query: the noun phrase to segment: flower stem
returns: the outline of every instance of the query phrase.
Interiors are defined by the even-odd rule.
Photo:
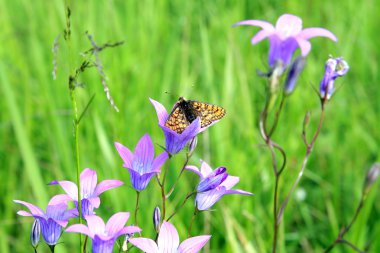
[[[345,244],[349,246],[354,250],[357,252],[364,252],[359,249],[351,243],[345,240],[344,239],[344,235],[350,230],[352,226],[355,222],[358,216],[364,205],[365,198],[365,194],[364,191],[363,191],[359,204],[351,221],[348,226],[344,227],[340,232],[338,236],[334,241],[334,242],[330,244],[324,252],[327,253],[331,251],[336,245],[340,243]]]
[[[75,78],[70,74],[68,83],[69,87],[70,95],[72,106],[74,117],[74,134],[76,169],[77,182],[78,192],[78,203],[79,223],[82,224],[82,212],[81,195],[80,188],[81,190],[80,181],[80,169],[79,146],[79,141],[78,137],[79,131],[79,121],[77,103],[76,99],[75,86]],[[73,63],[70,36],[71,38],[71,21],[70,19],[71,15],[71,11],[70,7],[71,3],[70,0],[65,0],[64,3],[65,7],[65,11],[66,27],[64,33],[64,37],[66,41],[68,49],[69,67],[71,71],[76,72],[73,68]],[[80,245],[80,249],[82,249],[82,234],[79,234]]]
[[[192,193],[188,193],[181,205],[177,208],[175,210],[173,213],[174,214],[171,214],[167,220],[168,221],[176,214],[177,214],[179,210],[183,207],[189,198],[193,195],[197,193],[198,192],[190,192]]]
[[[192,226],[193,224],[196,216],[199,212],[200,211],[196,208],[198,207],[195,207],[192,218],[191,219],[191,220],[188,231],[188,239],[191,235]]]
[[[136,204],[134,213],[134,217],[135,225],[138,226],[138,222],[137,215],[139,207],[139,200],[140,192],[138,191],[136,191]]]
[[[186,167],[188,163],[191,156],[188,152],[186,155],[186,159],[178,176],[173,185],[169,191],[166,195],[166,199],[167,197],[168,199],[174,190],[178,182]]]

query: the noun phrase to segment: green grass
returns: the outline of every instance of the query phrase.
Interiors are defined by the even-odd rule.
[[[307,192],[304,200],[291,199],[280,234],[279,252],[321,252],[336,236],[342,225],[349,221],[359,200],[365,174],[372,163],[380,159],[380,104],[378,30],[379,5],[374,0],[356,1],[167,1],[72,1],[72,67],[69,63],[69,51],[61,35],[58,62],[57,80],[52,79],[52,43],[65,27],[64,1],[10,1],[0,0],[0,140],[0,191],[2,195],[0,205],[0,252],[30,252],[29,235],[32,219],[17,216],[15,212],[22,207],[13,203],[12,199],[21,199],[44,207],[51,196],[60,192],[59,188],[45,185],[54,179],[75,181],[75,168],[72,113],[67,81],[70,68],[79,65],[81,60],[79,53],[92,47],[84,34],[87,30],[98,43],[126,40],[123,46],[105,50],[101,55],[111,93],[120,112],[116,113],[106,99],[96,69],[88,70],[80,79],[85,89],[77,89],[79,107],[81,111],[92,95],[97,94],[80,127],[80,163],[82,168],[88,167],[96,170],[100,179],[118,178],[126,181],[125,186],[104,193],[98,214],[106,219],[116,211],[134,211],[135,194],[130,186],[128,172],[121,167],[121,161],[113,146],[113,141],[119,141],[132,149],[144,133],[150,133],[155,143],[164,144],[163,134],[157,124],[155,112],[148,99],[153,98],[170,107],[178,96],[214,103],[226,108],[227,116],[201,136],[196,153],[190,163],[199,166],[199,159],[206,159],[213,167],[225,165],[231,174],[242,177],[237,187],[255,193],[253,197],[231,195],[223,198],[210,213],[201,214],[194,225],[193,234],[212,234],[208,252],[270,252],[272,236],[272,206],[273,176],[268,149],[261,148],[262,141],[257,127],[259,115],[264,103],[264,81],[256,75],[256,69],[265,70],[267,42],[251,47],[249,40],[258,29],[251,27],[231,27],[235,22],[246,19],[261,19],[273,22],[283,13],[292,13],[301,17],[305,27],[323,26],[337,35],[340,42],[336,43],[320,38],[311,39],[313,47],[295,93],[288,100],[274,138],[287,150],[289,161],[281,186],[280,195],[284,197],[299,169],[304,149],[300,135],[305,111],[312,111],[311,129],[315,129],[319,114],[319,101],[312,88],[318,85],[323,75],[324,63],[329,54],[345,57],[351,68],[348,75],[337,82],[343,84],[327,107],[326,120],[304,176],[298,188]],[[380,252],[379,196],[377,183],[373,187],[358,220],[346,238],[363,250],[371,242],[370,252]],[[141,195],[140,225],[149,236],[153,234],[151,219],[153,208],[160,203],[157,184],[152,183]],[[169,211],[182,201],[185,192],[195,185],[196,178],[186,172],[169,205]],[[173,221],[180,232],[180,237],[185,238],[192,208],[189,203]],[[55,252],[67,252],[77,249],[77,234],[66,234]],[[184,158],[183,152],[171,164],[169,180],[173,181]],[[332,252],[353,252],[344,246],[339,246]],[[41,252],[48,252],[47,246],[41,246]]]

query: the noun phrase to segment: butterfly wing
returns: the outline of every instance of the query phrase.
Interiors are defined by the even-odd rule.
[[[213,123],[213,122],[222,118],[225,116],[225,109],[219,106],[211,104],[195,101],[188,101],[195,114],[199,116],[201,119],[201,126],[202,128],[207,126]]]
[[[186,116],[180,106],[176,106],[171,113],[168,118],[165,124],[165,126],[178,133],[179,134],[181,134],[189,125],[190,124],[186,118]]]

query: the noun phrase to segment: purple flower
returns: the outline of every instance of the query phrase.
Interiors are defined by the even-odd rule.
[[[290,62],[294,52],[299,47],[304,58],[310,52],[311,44],[308,40],[314,37],[323,36],[321,37],[326,37],[334,41],[338,41],[334,34],[327,30],[322,28],[307,28],[302,30],[302,21],[299,17],[289,14],[284,14],[278,18],[275,28],[271,23],[260,20],[247,20],[236,23],[235,25],[248,25],[261,27],[262,29],[252,38],[251,43],[256,44],[266,38],[269,38],[270,43],[269,60],[269,66],[274,67],[276,62],[281,61],[285,68]]]
[[[100,204],[100,199],[98,196],[105,191],[119,186],[123,184],[123,182],[118,180],[105,180],[97,184],[97,175],[96,171],[87,168],[82,171],[80,175],[81,201],[82,207],[82,216],[94,214],[94,208],[98,208]],[[51,185],[59,184],[67,194],[63,194],[57,195],[52,198],[53,203],[66,203],[69,201],[73,201],[78,209],[78,188],[76,184],[70,181],[53,181],[48,184]]]
[[[195,253],[200,251],[203,246],[207,243],[211,236],[207,235],[192,237],[187,239],[180,244],[179,243],[179,236],[177,231],[175,227],[171,223],[164,221],[160,229],[160,232],[158,238],[157,243],[151,239],[147,238],[133,238],[129,239],[129,242],[141,250],[147,253],[158,253],[162,252],[169,253]]]
[[[61,228],[66,226],[69,219],[78,216],[77,210],[75,209],[66,210],[68,204],[64,203],[54,204],[53,198],[49,203],[46,209],[46,214],[38,207],[32,204],[19,200],[14,200],[15,203],[21,204],[27,207],[30,212],[25,211],[21,210],[17,212],[18,215],[25,216],[33,216],[34,218],[39,220],[41,228],[42,235],[47,244],[51,246],[57,244],[61,234]]]
[[[150,100],[156,111],[159,122],[159,126],[161,127],[164,132],[166,143],[166,151],[172,154],[176,154],[184,148],[188,141],[192,140],[197,134],[205,130],[207,127],[201,129],[201,123],[199,117],[195,120],[180,134],[165,126],[165,124],[169,116],[164,106],[160,103],[152,99]],[[208,127],[212,125],[211,123]],[[215,123],[217,122],[212,122]]]
[[[136,145],[134,154],[126,147],[119,143],[115,142],[115,146],[119,154],[124,162],[123,167],[128,168],[131,176],[132,187],[138,191],[144,190],[147,186],[151,178],[156,174],[160,172],[160,169],[168,157],[168,153],[164,152],[154,158],[154,148],[153,143],[149,135],[145,134]]]
[[[142,230],[138,227],[134,226],[129,226],[123,227],[129,218],[129,212],[120,212],[115,214],[108,220],[107,224],[99,217],[95,215],[89,215],[85,217],[88,226],[81,224],[76,224],[69,227],[64,232],[72,232],[81,233],[86,235],[92,238],[92,253],[111,253],[113,249],[114,244],[117,238],[122,235],[132,233],[139,232]]]
[[[329,58],[326,63],[324,76],[320,84],[320,95],[322,99],[330,99],[332,94],[334,91],[334,82],[337,77],[340,77],[345,75],[349,69],[349,67],[346,61],[344,61],[342,57],[337,57],[339,58]]]
[[[190,170],[200,176],[200,182],[198,186],[198,192],[196,198],[196,205],[199,210],[207,210],[212,206],[224,195],[229,194],[233,194],[252,195],[252,193],[240,190],[231,190],[239,181],[239,177],[230,176],[225,172],[227,168],[219,167],[213,171],[211,168],[205,161],[201,161],[201,167],[200,171],[196,166],[186,166],[186,170]]]
[[[286,95],[290,95],[293,92],[296,85],[297,80],[303,69],[306,63],[306,58],[299,56],[293,61],[290,67],[285,83],[284,92]]]

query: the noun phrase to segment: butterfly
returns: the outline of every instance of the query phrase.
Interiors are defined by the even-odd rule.
[[[190,100],[186,100],[181,96],[174,106],[165,124],[165,126],[180,134],[199,116],[201,123],[201,129],[224,117],[226,112],[224,108],[216,105]]]

